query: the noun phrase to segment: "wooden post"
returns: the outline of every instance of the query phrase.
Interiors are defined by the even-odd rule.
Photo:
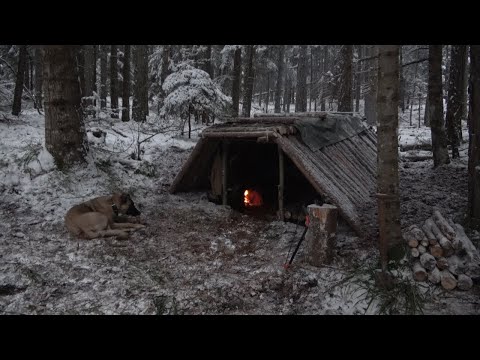
[[[307,262],[314,266],[319,266],[330,263],[333,259],[333,243],[337,226],[337,218],[338,210],[335,206],[327,204],[320,206],[313,204],[307,207],[310,220],[307,233],[305,237],[307,256]]]
[[[279,167],[279,178],[278,193],[279,219],[280,221],[284,221],[284,156],[283,151],[280,146],[281,145],[278,145]]]
[[[223,148],[222,155],[223,153],[222,160],[222,203],[223,205],[227,205],[227,180],[228,174],[227,169],[228,161],[228,145],[227,141],[223,141],[222,144]]]

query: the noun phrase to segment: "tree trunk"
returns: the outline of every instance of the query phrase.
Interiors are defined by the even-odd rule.
[[[313,66],[311,74],[311,80],[312,84],[311,91],[311,96],[313,99],[313,111],[317,112],[318,102],[318,77],[321,63],[320,52],[321,48],[318,46],[314,48],[313,55]]]
[[[28,48],[27,51],[25,61],[25,67],[24,80],[24,84],[27,89],[30,89],[30,63],[31,65],[30,57],[28,53]]]
[[[415,69],[413,81],[413,88],[411,96],[409,94],[409,99],[407,102],[407,103],[410,107],[410,126],[414,125],[413,124],[412,120],[413,106],[413,102],[415,98],[416,92],[416,81],[418,69],[418,63],[415,64]],[[420,115],[419,117],[419,128],[420,126]],[[410,103],[411,101],[411,105]]]
[[[18,116],[21,111],[21,104],[23,91],[24,81],[24,76],[26,67],[27,53],[27,45],[21,45],[19,51],[18,63],[17,70],[15,88],[14,92],[14,96],[12,110],[12,115]]]
[[[30,55],[29,57],[30,71],[30,83],[29,90],[33,92],[34,90],[34,57],[33,59]]]
[[[355,80],[355,99],[356,101],[355,106],[355,110],[358,114],[359,110],[361,92],[361,62],[357,62]],[[363,48],[362,44],[357,46],[358,52],[358,59],[360,59],[364,56],[362,52]]]
[[[326,72],[328,68],[328,45],[324,45],[323,48],[322,72],[322,75],[320,81],[320,97],[321,111],[325,111],[326,109],[325,91],[326,87]]]
[[[295,112],[307,112],[307,83],[307,45],[300,45],[297,73],[296,95],[295,108]]]
[[[472,227],[480,230],[480,45],[470,45],[470,70],[469,87],[468,91],[469,95],[469,114],[468,118],[469,136],[468,188],[468,205],[467,216]]]
[[[365,94],[364,99],[364,109],[365,115],[367,122],[369,125],[376,126],[378,122],[377,115],[377,91],[376,86],[371,86],[370,90]]]
[[[459,134],[461,134],[462,106],[462,102],[464,98],[464,88],[463,80],[465,69],[465,58],[467,54],[466,49],[467,51],[466,45],[452,45],[451,48],[450,67],[448,89],[448,99],[446,116],[447,138],[452,150],[452,158],[459,158],[459,153],[460,139]]]
[[[135,63],[134,76],[135,80],[134,83],[133,106],[132,112],[133,120],[142,122],[146,122],[147,110],[145,104],[148,104],[148,62],[147,45],[135,45]]]
[[[150,109],[149,104],[149,99],[151,99],[151,95],[149,94],[150,86],[152,82],[150,81],[149,80],[149,63],[151,56],[152,52],[153,52],[151,48],[154,47],[151,45],[144,45],[145,47],[145,60],[144,58],[145,63],[144,67],[145,71],[145,91],[143,99],[143,102],[145,117],[148,117]]]
[[[123,81],[122,85],[123,89],[122,104],[122,122],[126,122],[130,121],[130,69],[131,45],[124,45],[123,68]],[[139,107],[141,107],[141,103],[139,103]]]
[[[308,100],[309,110],[311,113],[312,109],[312,101],[313,95],[312,97],[313,73],[313,54],[314,48],[312,47],[310,47],[310,73],[309,92]]]
[[[467,91],[469,79],[469,70],[468,61],[469,57],[465,55],[465,60],[463,76],[463,85],[462,90],[463,98],[461,104],[462,102],[462,119],[467,119],[468,117],[468,111],[467,107],[468,97]],[[462,133],[460,133],[460,138],[462,141]],[[467,54],[468,52],[468,47],[467,49]]]
[[[267,72],[267,86],[266,91],[265,108],[265,113],[268,113],[268,109],[270,94],[270,74],[271,73]]]
[[[166,78],[170,73],[169,66],[170,59],[172,50],[170,45],[164,45],[163,47],[162,58],[161,79],[162,86]]]
[[[285,111],[286,113],[290,113],[291,94],[291,80],[287,73],[286,77],[286,81],[284,97]]]
[[[211,59],[212,51],[212,45],[207,45],[205,57],[205,71],[209,74],[211,79],[213,79],[213,68]]]
[[[378,86],[377,105],[378,127],[377,137],[378,181],[378,205],[380,240],[380,250],[383,272],[387,269],[388,259],[399,260],[404,254],[403,243],[400,225],[400,209],[398,163],[398,102],[399,80],[399,52],[398,45],[381,45],[379,49]]]
[[[97,79],[97,67],[98,51],[99,45],[93,45],[93,65],[92,63],[93,71],[93,92],[97,93],[98,96]],[[96,100],[94,97],[93,101],[93,105],[96,106]]]
[[[431,126],[429,114],[429,105],[428,88],[427,90],[427,94],[425,103],[424,118],[424,124],[426,127],[430,127]],[[421,94],[419,94],[419,104],[420,104],[421,96]],[[419,106],[419,119],[420,117],[420,105]],[[420,118],[419,121],[420,123]]]
[[[422,97],[420,92],[418,95],[418,128],[422,127],[421,126],[421,115]],[[428,96],[426,101],[425,108],[425,114],[427,114]],[[425,117],[426,119],[426,116]]]
[[[162,62],[161,67],[160,80],[160,84],[159,101],[158,106],[159,110],[163,105],[163,102],[165,97],[165,93],[162,87],[165,81],[165,80],[170,73],[170,71],[169,67],[171,55],[173,51],[173,45],[163,45],[161,60]]]
[[[400,45],[399,53],[400,58],[399,62],[400,62],[399,72],[400,80],[399,99],[402,112],[403,114],[405,111],[405,81],[403,71],[403,65],[402,67],[403,61],[403,47],[404,46]]]
[[[451,51],[453,46],[448,45],[444,45],[442,51],[442,59],[444,59],[444,67],[442,67],[442,78],[444,82],[443,93],[445,100],[448,96],[449,86],[448,88],[449,81],[451,62]]]
[[[118,77],[117,54],[117,45],[111,45],[110,58],[110,86],[111,108],[111,118],[119,118],[118,111]]]
[[[280,113],[281,111],[281,93],[283,85],[284,67],[285,45],[279,45],[279,51],[277,63],[277,69],[278,69],[276,85],[275,94],[275,101],[274,112],[276,113]]]
[[[79,46],[77,50],[76,56],[77,62],[77,68],[79,76],[80,87],[80,91],[81,97],[84,97],[86,92],[85,83],[85,50],[83,46]]]
[[[341,62],[343,67],[342,71],[340,96],[339,100],[338,111],[343,112],[349,112],[353,111],[352,93],[353,85],[352,67],[353,57],[353,45],[343,45],[341,51]]]
[[[442,45],[429,45],[429,70],[428,93],[428,111],[431,128],[432,146],[434,162],[434,167],[444,164],[448,164],[450,161],[447,146],[447,141],[444,124],[443,113],[442,79],[442,72],[441,68],[442,60]]]
[[[59,169],[68,167],[76,163],[85,161],[88,148],[86,133],[82,117],[81,101],[79,80],[75,62],[76,46],[58,45],[45,46],[43,64],[45,120],[45,142],[46,148],[53,157]]]
[[[95,84],[94,83],[95,61],[94,52],[94,45],[84,45],[85,63],[84,67],[85,85],[85,94],[82,96],[85,97],[84,102],[84,107],[86,110],[86,114],[89,115],[94,114],[94,112],[91,108],[94,103],[92,98]]]
[[[191,112],[189,109],[188,116],[188,137],[190,140],[191,136]]]
[[[107,71],[108,64],[107,59],[108,50],[109,46],[107,45],[101,45],[100,48],[100,93],[101,109],[105,109],[106,107],[107,91],[107,80],[108,76]]]
[[[36,47],[34,56],[35,60],[35,102],[39,110],[43,108],[42,90],[43,84],[43,49],[39,47]]]
[[[253,92],[254,76],[254,61],[255,49],[254,45],[248,45],[247,48],[246,58],[247,60],[247,67],[245,73],[244,87],[243,106],[242,116],[246,117],[250,117],[252,97]]]
[[[239,47],[235,50],[234,57],[233,70],[232,93],[232,117],[238,117],[239,111],[239,105],[241,85],[241,48]]]

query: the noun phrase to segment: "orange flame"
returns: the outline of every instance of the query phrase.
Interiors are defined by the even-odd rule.
[[[244,202],[245,206],[249,207],[253,207],[262,206],[263,204],[263,200],[261,194],[256,191],[247,189],[244,193]]]

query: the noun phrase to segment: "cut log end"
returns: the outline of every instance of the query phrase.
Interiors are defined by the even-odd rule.
[[[457,285],[457,281],[453,275],[451,274],[449,270],[444,270],[442,271],[441,272],[441,285],[444,289],[449,290],[453,290]]]
[[[420,262],[418,261],[416,261],[413,266],[413,276],[415,281],[422,282],[426,280],[427,278],[427,271],[422,266]]]

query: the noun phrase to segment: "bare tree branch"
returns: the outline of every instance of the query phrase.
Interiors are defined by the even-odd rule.
[[[34,104],[35,107],[40,115],[43,115],[37,105],[35,97],[25,85],[24,83],[23,86],[23,87],[29,97],[33,100]],[[17,73],[13,67],[4,59],[1,57],[0,56],[0,60],[7,65],[7,67],[11,70],[15,77],[17,77]]]
[[[402,67],[404,67],[414,64],[426,61],[428,61],[428,58],[423,58],[421,59],[420,59],[413,61],[403,64],[402,63]]]

